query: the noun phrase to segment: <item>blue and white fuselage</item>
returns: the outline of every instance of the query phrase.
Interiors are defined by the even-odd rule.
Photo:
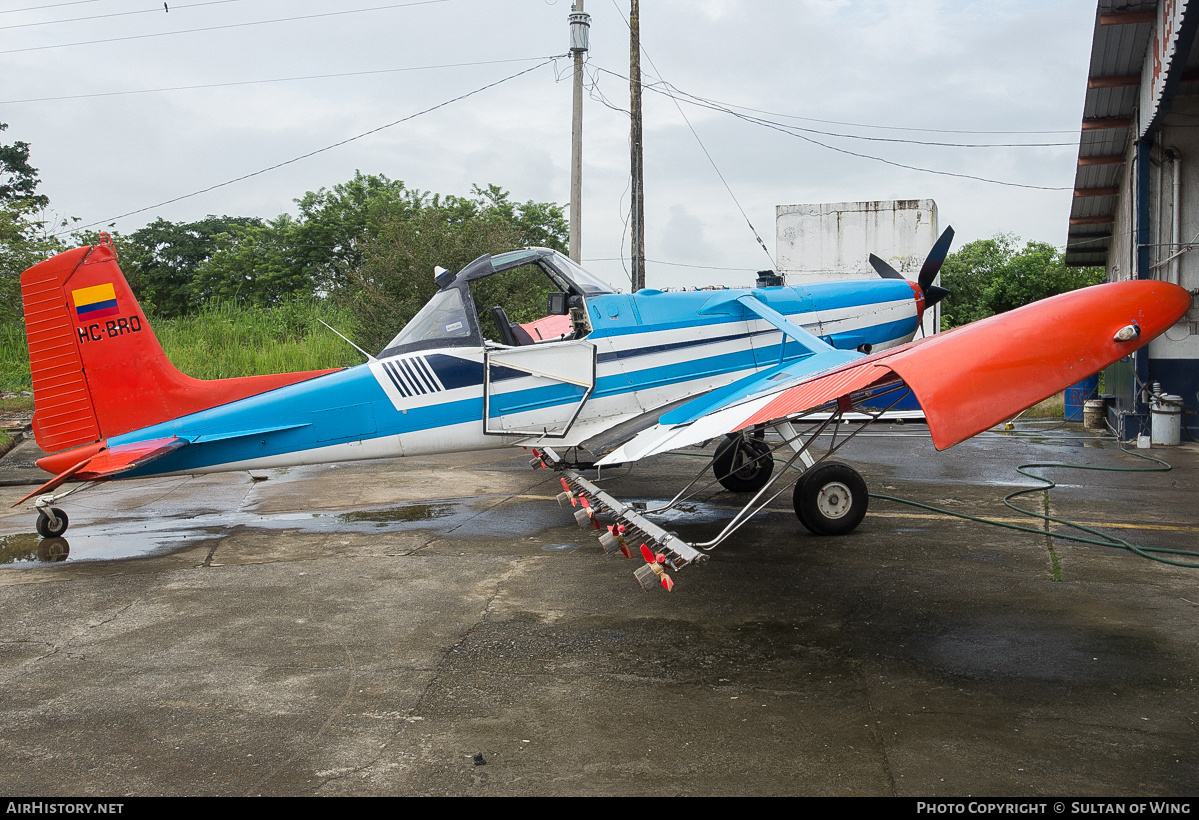
[[[109,447],[175,436],[189,445],[126,473],[125,477],[265,468],[539,444],[573,448],[629,420],[678,408],[684,401],[730,385],[778,364],[810,360],[813,373],[913,339],[922,305],[919,291],[904,280],[885,279],[738,290],[612,293],[559,254],[541,248],[479,259],[443,283],[439,292],[375,361],[110,438]],[[570,317],[569,332],[555,340],[509,345],[484,340],[469,283],[518,266],[539,265],[559,289],[559,313]],[[836,349],[815,353],[737,300],[747,295]]]

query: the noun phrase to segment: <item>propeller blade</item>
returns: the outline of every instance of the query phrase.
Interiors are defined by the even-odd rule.
[[[930,288],[947,256],[954,234],[954,229],[950,225],[941,235],[929,253],[921,269],[918,279],[918,283],[927,296]]]
[[[905,279],[902,275],[884,260],[873,254],[869,254],[869,262],[879,276],[885,279]]]
[[[950,291],[939,286],[931,285],[924,289],[925,301],[925,308],[928,309],[940,302],[946,297],[950,295]]]

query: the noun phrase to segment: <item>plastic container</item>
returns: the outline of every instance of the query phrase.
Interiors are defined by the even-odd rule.
[[[1083,421],[1085,429],[1102,429],[1105,427],[1107,400],[1100,398],[1086,400],[1084,403],[1083,412]]]
[[[1171,394],[1155,394],[1152,399],[1150,410],[1151,418],[1151,443],[1155,445],[1176,446],[1180,444],[1181,423],[1182,415],[1182,396]]]

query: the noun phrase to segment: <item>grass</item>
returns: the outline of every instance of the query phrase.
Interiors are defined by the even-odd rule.
[[[15,325],[0,325],[0,390],[11,391],[28,390],[31,382],[28,357],[23,326]]]
[[[1064,418],[1065,402],[1064,394],[1060,392],[1042,401],[1028,409],[1022,416],[1027,419],[1036,418],[1047,418],[1060,420]]]
[[[348,312],[331,304],[312,300],[296,300],[276,307],[266,308],[225,303],[211,305],[198,315],[175,319],[150,319],[150,323],[170,361],[183,372],[196,378],[213,379],[342,367],[361,363],[363,356],[319,323],[320,318],[353,339],[353,320]],[[0,326],[0,391],[30,390],[31,380],[23,328],[18,326]]]
[[[11,396],[0,396],[0,413],[9,413],[32,412],[34,408],[34,400],[32,396],[16,395]]]
[[[197,378],[212,379],[342,367],[362,363],[362,355],[318,322],[320,318],[353,339],[352,320],[347,312],[326,303],[304,300],[269,308],[224,304],[214,305],[195,316],[166,321],[152,321],[152,325],[170,361],[183,372]]]

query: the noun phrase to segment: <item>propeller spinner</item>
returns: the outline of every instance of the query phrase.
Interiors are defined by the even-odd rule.
[[[924,297],[924,307],[931,307],[944,299],[951,291],[933,284],[947,256],[954,234],[953,227],[947,227],[930,251],[920,271],[917,282]],[[869,263],[882,278],[905,279],[903,275],[878,256],[870,254]]]

